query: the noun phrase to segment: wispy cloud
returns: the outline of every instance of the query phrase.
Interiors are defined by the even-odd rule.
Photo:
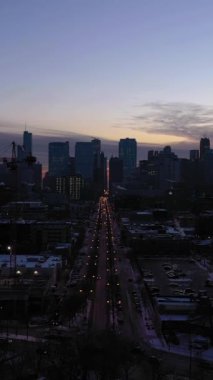
[[[193,142],[199,140],[201,136],[206,135],[213,138],[213,106],[208,106],[190,103],[162,103],[154,102],[141,105],[141,112],[132,116],[134,123],[133,129],[140,130],[147,133],[154,134],[171,135],[183,138]],[[125,128],[129,128],[128,123]]]
[[[114,128],[120,128],[150,134],[150,141],[153,134],[160,135],[164,135],[182,137],[183,141],[187,141],[193,143],[198,142],[201,137],[205,135],[213,139],[213,106],[209,106],[191,103],[171,102],[165,103],[153,102],[140,105],[137,105],[138,112],[134,114],[128,119],[120,121],[114,124]]]

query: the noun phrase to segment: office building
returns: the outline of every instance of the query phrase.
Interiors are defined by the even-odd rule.
[[[73,200],[80,200],[81,198],[81,196],[82,190],[84,186],[84,182],[81,176],[77,176],[78,175],[74,176],[70,176],[68,179],[68,186],[69,198]]]
[[[123,169],[124,177],[126,178],[130,176],[131,176],[136,167],[137,159],[137,144],[135,139],[129,138],[124,138],[126,139],[121,139],[119,143],[119,157],[123,162]]]
[[[69,162],[70,164],[69,157],[69,142],[51,142],[53,143],[49,143],[49,175],[50,177],[63,176],[69,175]]]
[[[174,184],[179,182],[180,180],[180,161],[177,156],[171,151],[171,147],[169,146],[165,146],[162,151],[159,152],[159,155],[157,159],[158,164],[159,182],[159,188],[162,190],[168,190],[168,189],[173,187]]]
[[[100,155],[101,151],[101,140],[97,139],[95,139],[91,140],[91,142],[94,156],[95,155]]]
[[[17,145],[17,159],[19,162],[22,161],[26,160],[26,158],[32,156],[32,133],[27,132],[29,131],[24,131],[23,136],[23,144],[21,145]]]
[[[201,138],[200,141],[200,159],[202,160],[207,152],[210,150],[210,142],[209,138],[203,137],[205,138]]]
[[[25,153],[26,156],[31,156],[32,154],[32,133],[27,132],[29,131],[24,131],[23,136],[23,146]]]
[[[200,161],[200,165],[201,179],[200,181],[202,185],[208,186],[212,186],[213,184],[213,149],[207,149],[204,155],[203,154],[203,159]]]
[[[111,157],[109,161],[109,189],[111,189],[112,185],[115,184],[122,183],[123,179],[123,161],[117,157]]]
[[[84,185],[84,182],[81,176],[73,175],[75,176],[57,177],[56,176],[55,188],[56,192],[62,194],[66,195],[69,199],[74,200],[79,200],[81,197],[82,190]]]
[[[77,142],[75,145],[75,167],[76,173],[77,175],[81,175],[83,179],[87,181],[91,181],[93,180],[94,170],[94,152],[93,150],[94,148],[91,142]]]
[[[94,163],[93,161],[93,179],[96,183],[100,181],[101,163],[101,141],[98,139],[93,139],[91,142],[92,146],[93,156]]]
[[[100,155],[100,176],[99,181],[100,193],[101,195],[106,188],[107,190],[107,158],[105,157],[103,152],[101,152]]]

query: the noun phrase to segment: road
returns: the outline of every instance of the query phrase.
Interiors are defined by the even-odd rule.
[[[140,321],[140,317],[133,304],[132,299],[132,293],[133,286],[132,282],[128,282],[129,277],[133,281],[133,274],[131,266],[127,258],[123,257],[121,252],[118,248],[118,241],[117,226],[113,220],[109,204],[107,198],[101,198],[100,200],[95,227],[93,233],[92,245],[90,248],[90,266],[91,270],[87,273],[87,276],[95,276],[96,280],[94,291],[90,296],[90,300],[92,304],[88,324],[93,331],[104,330],[114,330],[116,334],[126,337],[130,342],[134,342],[135,347],[138,347],[143,337]],[[151,380],[152,376],[152,372],[150,364],[142,359],[141,363],[131,367],[129,374],[129,380],[138,380],[142,378],[145,380]]]
[[[107,295],[106,290],[107,275],[106,266],[106,246],[107,240],[106,242],[105,226],[102,221],[102,226],[99,235],[99,241],[98,256],[99,256],[97,273],[96,280],[97,278],[95,289],[95,296],[93,304],[93,311],[92,322],[93,328],[100,330],[106,329],[108,324],[108,318],[106,298]]]
[[[95,220],[92,229],[88,238],[89,246],[87,253],[86,265],[83,272],[90,286],[88,293],[88,298],[89,312],[86,313],[89,329],[94,331],[107,329],[113,330],[118,334],[134,342],[135,346],[141,350],[141,361],[145,353],[150,358],[154,355],[155,359],[160,358],[166,365],[161,367],[166,371],[174,368],[181,373],[188,370],[189,364],[189,352],[169,351],[169,348],[158,332],[158,327],[156,323],[156,316],[140,275],[140,272],[137,266],[133,266],[125,249],[120,247],[120,231],[112,212],[108,199],[105,197],[101,197],[99,203]],[[149,365],[144,374],[145,365],[143,363],[143,368],[136,367],[132,372],[131,379],[138,380],[142,378],[141,371],[143,372],[143,379],[152,379],[153,375]],[[192,354],[192,365],[194,369],[196,360]]]

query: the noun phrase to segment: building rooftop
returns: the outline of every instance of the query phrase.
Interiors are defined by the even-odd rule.
[[[38,268],[45,269],[52,268],[56,266],[56,264],[61,264],[62,261],[61,256],[56,256],[50,255],[52,256],[34,255],[17,255],[16,258],[16,267],[31,268]],[[10,255],[8,254],[2,254],[4,255],[0,255],[0,267],[3,268],[9,268],[10,266]]]

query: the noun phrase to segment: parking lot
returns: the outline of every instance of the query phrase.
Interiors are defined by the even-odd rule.
[[[147,257],[145,258],[139,258],[139,264],[144,274],[144,280],[149,286],[154,295],[189,295],[196,296],[199,292],[203,295],[213,296],[213,286],[206,286],[206,282],[209,277],[208,271],[202,268],[199,263],[189,258],[177,258],[173,257],[167,258]]]

